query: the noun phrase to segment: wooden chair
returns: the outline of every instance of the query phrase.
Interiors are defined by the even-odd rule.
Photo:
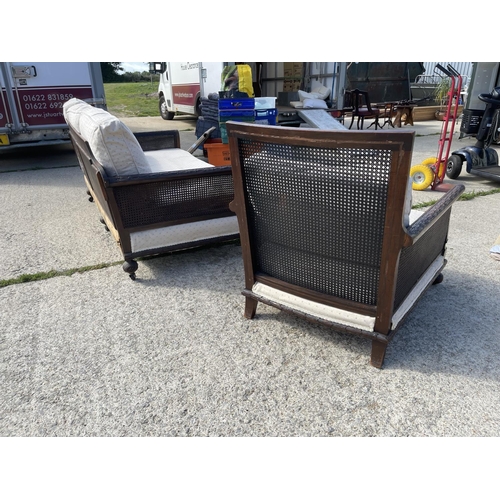
[[[355,118],[357,117],[357,129],[363,129],[364,119],[367,118],[373,118],[374,122],[368,128],[375,124],[375,131],[380,127],[379,118],[382,110],[371,106],[368,92],[357,89],[350,91],[345,91],[345,102],[349,102],[352,107],[352,117],[349,129],[351,129]]]
[[[237,214],[242,248],[245,277],[243,294],[246,298],[244,316],[253,319],[259,301],[338,330],[367,338],[372,341],[371,365],[382,367],[388,343],[407,315],[430,285],[441,280],[441,272],[446,263],[444,256],[452,204],[464,189],[458,184],[424,213],[411,211],[411,186],[409,179],[414,133],[405,131],[337,131],[266,126],[229,122],[227,126],[232,162],[235,197],[229,208]]]
[[[343,107],[340,109],[328,110],[333,117],[338,119],[343,125],[346,117],[344,116],[352,114],[354,109],[353,102],[353,94],[349,91],[345,91],[344,96],[343,103]]]

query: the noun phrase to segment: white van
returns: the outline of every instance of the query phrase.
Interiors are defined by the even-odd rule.
[[[159,97],[159,111],[163,119],[172,120],[177,113],[181,113],[200,116],[201,97],[207,97],[211,93],[220,91],[221,85],[221,74],[226,63],[220,62],[149,62],[150,73],[160,74],[160,79],[158,91]]]
[[[84,100],[100,107],[105,107],[105,97],[100,62],[0,62],[0,149],[8,149],[16,147],[59,143],[69,141],[69,131],[62,112],[64,102],[74,97]]]

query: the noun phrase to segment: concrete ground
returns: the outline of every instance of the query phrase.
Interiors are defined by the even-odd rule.
[[[104,230],[95,205],[87,201],[84,181],[71,147],[60,146],[16,153],[0,152],[0,284],[0,325],[0,436],[9,436],[411,436],[496,436],[500,435],[500,331],[498,317],[500,302],[500,263],[489,257],[489,250],[500,233],[500,193],[457,202],[452,211],[444,281],[427,292],[389,345],[383,370],[369,366],[370,342],[298,319],[261,304],[253,321],[243,319],[243,269],[239,244],[227,244],[140,260],[135,283],[121,269],[121,255],[111,235]],[[418,122],[410,129],[416,132],[412,165],[436,154],[441,122]],[[185,150],[194,142],[195,120],[123,119],[134,131],[179,127]],[[457,181],[465,184],[467,193],[500,188],[500,184],[464,174]],[[80,269],[74,274],[19,284],[7,282],[20,275]],[[440,192],[414,192],[414,203],[440,197]]]

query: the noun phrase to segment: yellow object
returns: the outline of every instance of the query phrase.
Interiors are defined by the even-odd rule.
[[[9,138],[7,134],[0,134],[0,146],[2,146],[9,145],[10,141],[9,142]]]
[[[229,91],[233,90],[245,93],[250,97],[254,97],[251,67],[245,63],[241,65],[232,65],[224,67],[224,68],[221,74],[221,89],[224,91]]]
[[[438,159],[435,157],[430,157],[421,162],[422,165],[427,165],[431,166],[437,163]]]
[[[434,178],[434,173],[432,169],[427,165],[419,164],[411,167],[410,172],[410,177],[412,180],[412,189],[417,191],[421,191],[427,189],[431,184]]]
[[[443,179],[446,169],[446,161],[443,161],[439,163],[438,170],[438,175],[439,179]]]

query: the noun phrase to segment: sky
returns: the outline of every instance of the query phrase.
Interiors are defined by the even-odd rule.
[[[149,67],[147,62],[122,62],[121,65],[123,68],[124,72],[134,72],[139,71],[137,72],[149,71]]]

